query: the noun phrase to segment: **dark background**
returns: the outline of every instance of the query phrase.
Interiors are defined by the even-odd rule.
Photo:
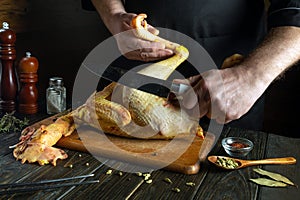
[[[24,56],[26,51],[30,51],[39,61],[39,69],[38,71],[39,81],[37,86],[39,91],[39,97],[41,101],[45,101],[45,91],[48,85],[48,79],[53,76],[60,76],[64,78],[69,103],[71,95],[74,81],[78,70],[82,62],[91,50],[103,40],[111,35],[103,25],[97,13],[92,11],[83,10],[81,4],[80,0],[0,0],[0,22],[6,21],[17,34],[16,51],[17,49],[17,58],[15,64],[17,66],[20,59]],[[300,136],[298,117],[291,117],[300,113],[299,98],[300,100],[300,75],[299,66],[289,70],[278,80],[271,85],[266,92],[266,101],[264,127],[264,131],[293,136]]]

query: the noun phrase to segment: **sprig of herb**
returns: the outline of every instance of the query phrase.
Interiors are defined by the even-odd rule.
[[[9,113],[7,113],[3,115],[3,116],[0,120],[0,133],[12,132],[17,132],[22,130],[22,128],[29,124],[29,120],[26,118],[23,119],[23,120],[16,118],[13,114],[15,113],[13,112]]]

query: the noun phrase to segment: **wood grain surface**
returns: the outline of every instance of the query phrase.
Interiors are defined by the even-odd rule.
[[[19,182],[33,182],[41,180],[68,177],[87,174],[94,173],[96,177],[85,179],[90,180],[96,179],[101,182],[91,185],[85,185],[74,187],[64,187],[53,190],[43,190],[32,192],[20,193],[16,193],[12,195],[0,195],[0,199],[54,199],[109,199],[194,199],[219,199],[272,200],[276,199],[295,200],[299,195],[299,189],[295,187],[281,188],[271,188],[259,186],[249,181],[249,178],[259,177],[253,171],[254,166],[238,170],[230,171],[225,171],[218,168],[207,162],[201,163],[201,170],[196,174],[189,175],[168,170],[158,170],[149,172],[151,175],[152,184],[146,183],[143,176],[118,170],[120,163],[119,161],[103,158],[102,163],[89,153],[82,152],[64,149],[68,154],[69,158],[58,162],[56,167],[50,165],[40,166],[37,164],[23,164],[19,161],[15,161],[12,155],[12,150],[7,147],[17,143],[20,133],[0,133],[0,184]],[[253,131],[224,127],[221,137],[216,144],[210,155],[226,155],[221,145],[221,139],[228,136],[238,136],[245,137],[253,141],[254,145],[254,149],[249,153],[245,159],[259,159],[275,157],[295,156],[299,161],[300,157],[300,139],[284,137],[263,132]],[[265,169],[283,174],[292,180],[295,184],[299,185],[299,162],[295,165],[277,165],[263,166]],[[30,122],[39,121],[47,115],[34,115]],[[172,179],[172,183],[168,183],[163,180],[166,178]],[[191,187],[185,184],[192,181],[195,185]],[[172,188],[179,188],[180,192],[174,192]],[[107,170],[113,170],[111,175],[106,174]]]
[[[214,138],[212,133],[206,133],[206,137],[205,140],[195,136],[187,134],[178,136],[171,140],[159,140],[155,139],[151,140],[125,138],[102,133],[102,132],[88,126],[81,126],[70,136],[61,138],[56,145],[56,146],[72,150],[91,153],[94,156],[99,156],[111,159],[115,159],[120,161],[127,162],[134,165],[149,167],[156,169],[164,168],[169,170],[186,174],[195,174],[199,172],[200,168],[200,156],[205,158],[209,151],[212,147]],[[32,124],[31,126],[37,128],[41,125],[48,125],[54,122],[59,115],[55,115]]]

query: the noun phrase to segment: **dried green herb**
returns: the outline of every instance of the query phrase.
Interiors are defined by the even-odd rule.
[[[258,168],[252,170],[261,175],[267,176],[273,179],[273,180],[283,182],[290,185],[294,185],[294,183],[289,180],[289,179],[284,176],[280,174],[271,172]]]
[[[177,188],[172,188],[172,191],[179,193],[180,191],[180,189],[176,187]]]
[[[147,173],[142,175],[144,176],[144,180],[148,180],[150,178],[151,174]]]
[[[137,177],[138,176],[142,176],[143,174],[140,172],[136,172]]]
[[[172,183],[171,179],[167,178],[165,178],[164,181],[168,183],[172,184]]]
[[[190,187],[195,186],[195,183],[193,182],[187,182],[186,185],[188,186],[192,186]]]
[[[257,184],[270,187],[285,187],[288,185],[284,183],[279,181],[275,181],[270,179],[264,178],[257,178],[255,179],[248,179],[251,181],[255,182]]]
[[[106,175],[111,175],[113,171],[110,169],[109,169],[106,171]]]
[[[23,120],[16,118],[13,114],[15,113],[13,112],[9,113],[7,113],[3,115],[3,116],[0,120],[0,133],[13,132],[11,131],[16,132],[21,131],[23,127],[27,126],[29,122],[29,120],[25,118]]]
[[[146,180],[147,185],[148,184],[151,184],[152,183],[152,179],[148,179],[150,180]]]

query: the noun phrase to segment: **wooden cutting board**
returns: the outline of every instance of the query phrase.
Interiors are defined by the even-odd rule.
[[[214,135],[207,132],[204,140],[198,137],[187,135],[182,135],[171,140],[150,140],[134,139],[119,137],[107,134],[104,134],[97,130],[88,126],[81,126],[70,136],[61,138],[55,146],[77,151],[88,152],[96,157],[98,156],[122,161],[136,165],[140,165],[157,169],[163,168],[167,170],[188,174],[195,174],[199,172],[201,160],[205,159],[213,144],[214,140]],[[58,116],[52,116],[47,118],[32,125],[32,126],[37,128],[42,124],[47,125],[53,122]]]

